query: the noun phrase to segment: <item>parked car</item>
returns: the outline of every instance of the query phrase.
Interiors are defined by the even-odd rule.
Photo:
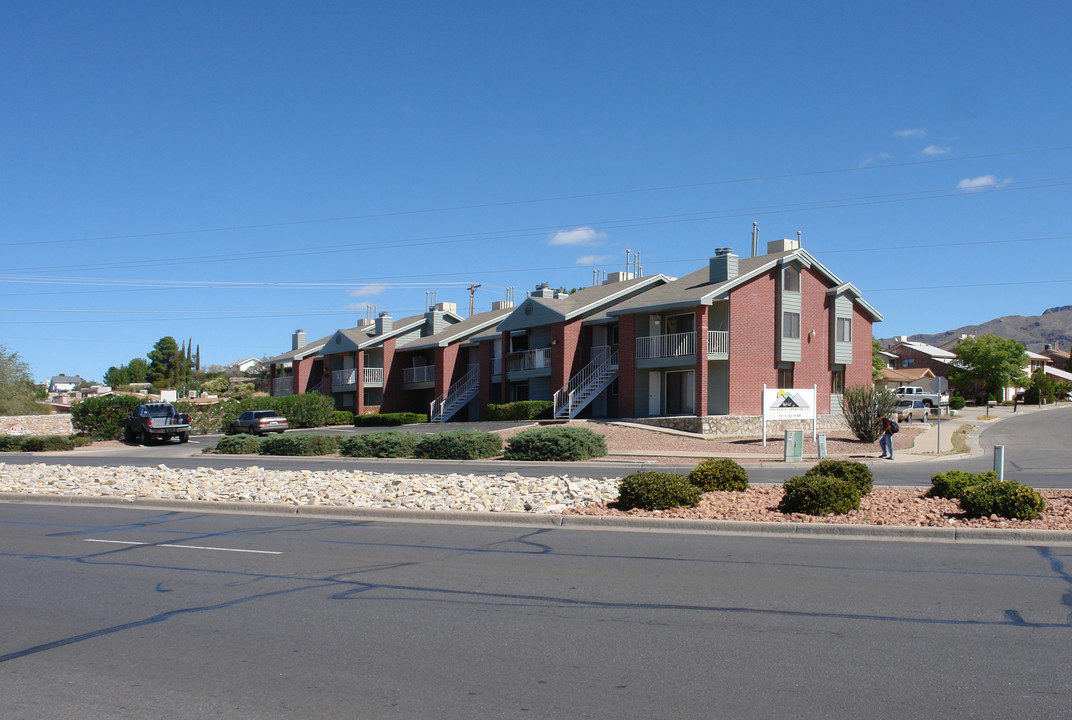
[[[902,399],[896,407],[897,418],[898,422],[911,422],[913,419],[922,421],[928,418],[931,410],[922,400]]]
[[[122,436],[126,442],[140,442],[145,445],[154,440],[167,441],[176,436],[182,444],[189,441],[190,416],[179,412],[171,403],[146,403],[141,405],[129,416]]]
[[[255,435],[261,435],[273,432],[284,433],[289,427],[288,420],[273,410],[254,410],[244,412],[235,420],[230,423],[227,429],[227,434],[239,434],[243,433]]]

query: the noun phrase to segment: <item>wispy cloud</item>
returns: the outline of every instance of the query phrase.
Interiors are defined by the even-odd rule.
[[[596,265],[606,263],[617,259],[617,256],[611,255],[586,255],[578,258],[577,260],[577,264],[582,265]]]
[[[353,297],[360,297],[380,295],[386,290],[386,286],[383,284],[369,284],[350,291],[349,295]]]
[[[921,139],[926,137],[926,129],[905,129],[896,131],[893,134],[894,137],[902,140],[917,139]]]
[[[560,231],[549,236],[548,241],[550,245],[598,245],[601,241],[607,237],[606,233],[597,231],[590,227],[583,227],[571,230]]]
[[[927,146],[921,151],[923,155],[932,156],[937,156],[947,154],[951,152],[951,147],[941,147],[932,144]]]
[[[1008,184],[1012,182],[1012,178],[1007,178],[1003,181],[999,181],[994,175],[989,174],[973,178],[966,178],[961,180],[956,187],[961,190],[974,190]]]

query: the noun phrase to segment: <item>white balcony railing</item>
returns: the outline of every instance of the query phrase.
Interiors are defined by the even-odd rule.
[[[551,347],[539,348],[521,352],[513,353],[507,357],[507,371],[519,371],[549,368],[551,367]]]
[[[729,331],[708,331],[708,347],[707,351],[709,355],[713,354],[728,355],[729,343]]]
[[[403,369],[403,384],[413,384],[429,382],[434,382],[435,378],[435,365],[428,365],[406,368]]]
[[[381,367],[365,367],[363,370],[363,380],[364,384],[383,384],[384,376],[384,369]]]
[[[355,386],[357,377],[356,368],[345,369],[332,371],[331,378],[331,387],[335,389],[347,386]]]
[[[283,377],[278,377],[273,379],[272,388],[272,395],[277,397],[281,396],[285,396],[293,394],[293,388],[294,382],[292,376],[287,376]]]
[[[695,353],[695,332],[684,332],[671,334],[642,337],[636,338],[636,355],[637,359],[663,358],[690,355]]]

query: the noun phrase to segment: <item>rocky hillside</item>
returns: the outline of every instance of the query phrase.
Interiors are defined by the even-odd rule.
[[[1037,352],[1042,350],[1047,343],[1058,350],[1068,351],[1072,345],[1072,305],[1048,308],[1039,316],[1025,316],[1013,315],[1001,317],[981,324],[965,326],[937,334],[921,334],[908,336],[910,340],[939,345],[963,334],[972,335],[990,334],[1020,341],[1030,350]],[[884,347],[893,343],[892,338],[880,339]]]

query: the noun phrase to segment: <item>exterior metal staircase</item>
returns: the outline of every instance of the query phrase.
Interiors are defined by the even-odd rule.
[[[455,413],[470,402],[476,395],[479,389],[479,364],[471,364],[466,375],[450,386],[447,391],[431,402],[429,416],[430,422],[436,422],[443,423],[450,419]]]
[[[570,379],[568,383],[554,394],[554,419],[572,419],[617,377],[618,369],[618,348],[604,347],[595,353],[591,362]]]

